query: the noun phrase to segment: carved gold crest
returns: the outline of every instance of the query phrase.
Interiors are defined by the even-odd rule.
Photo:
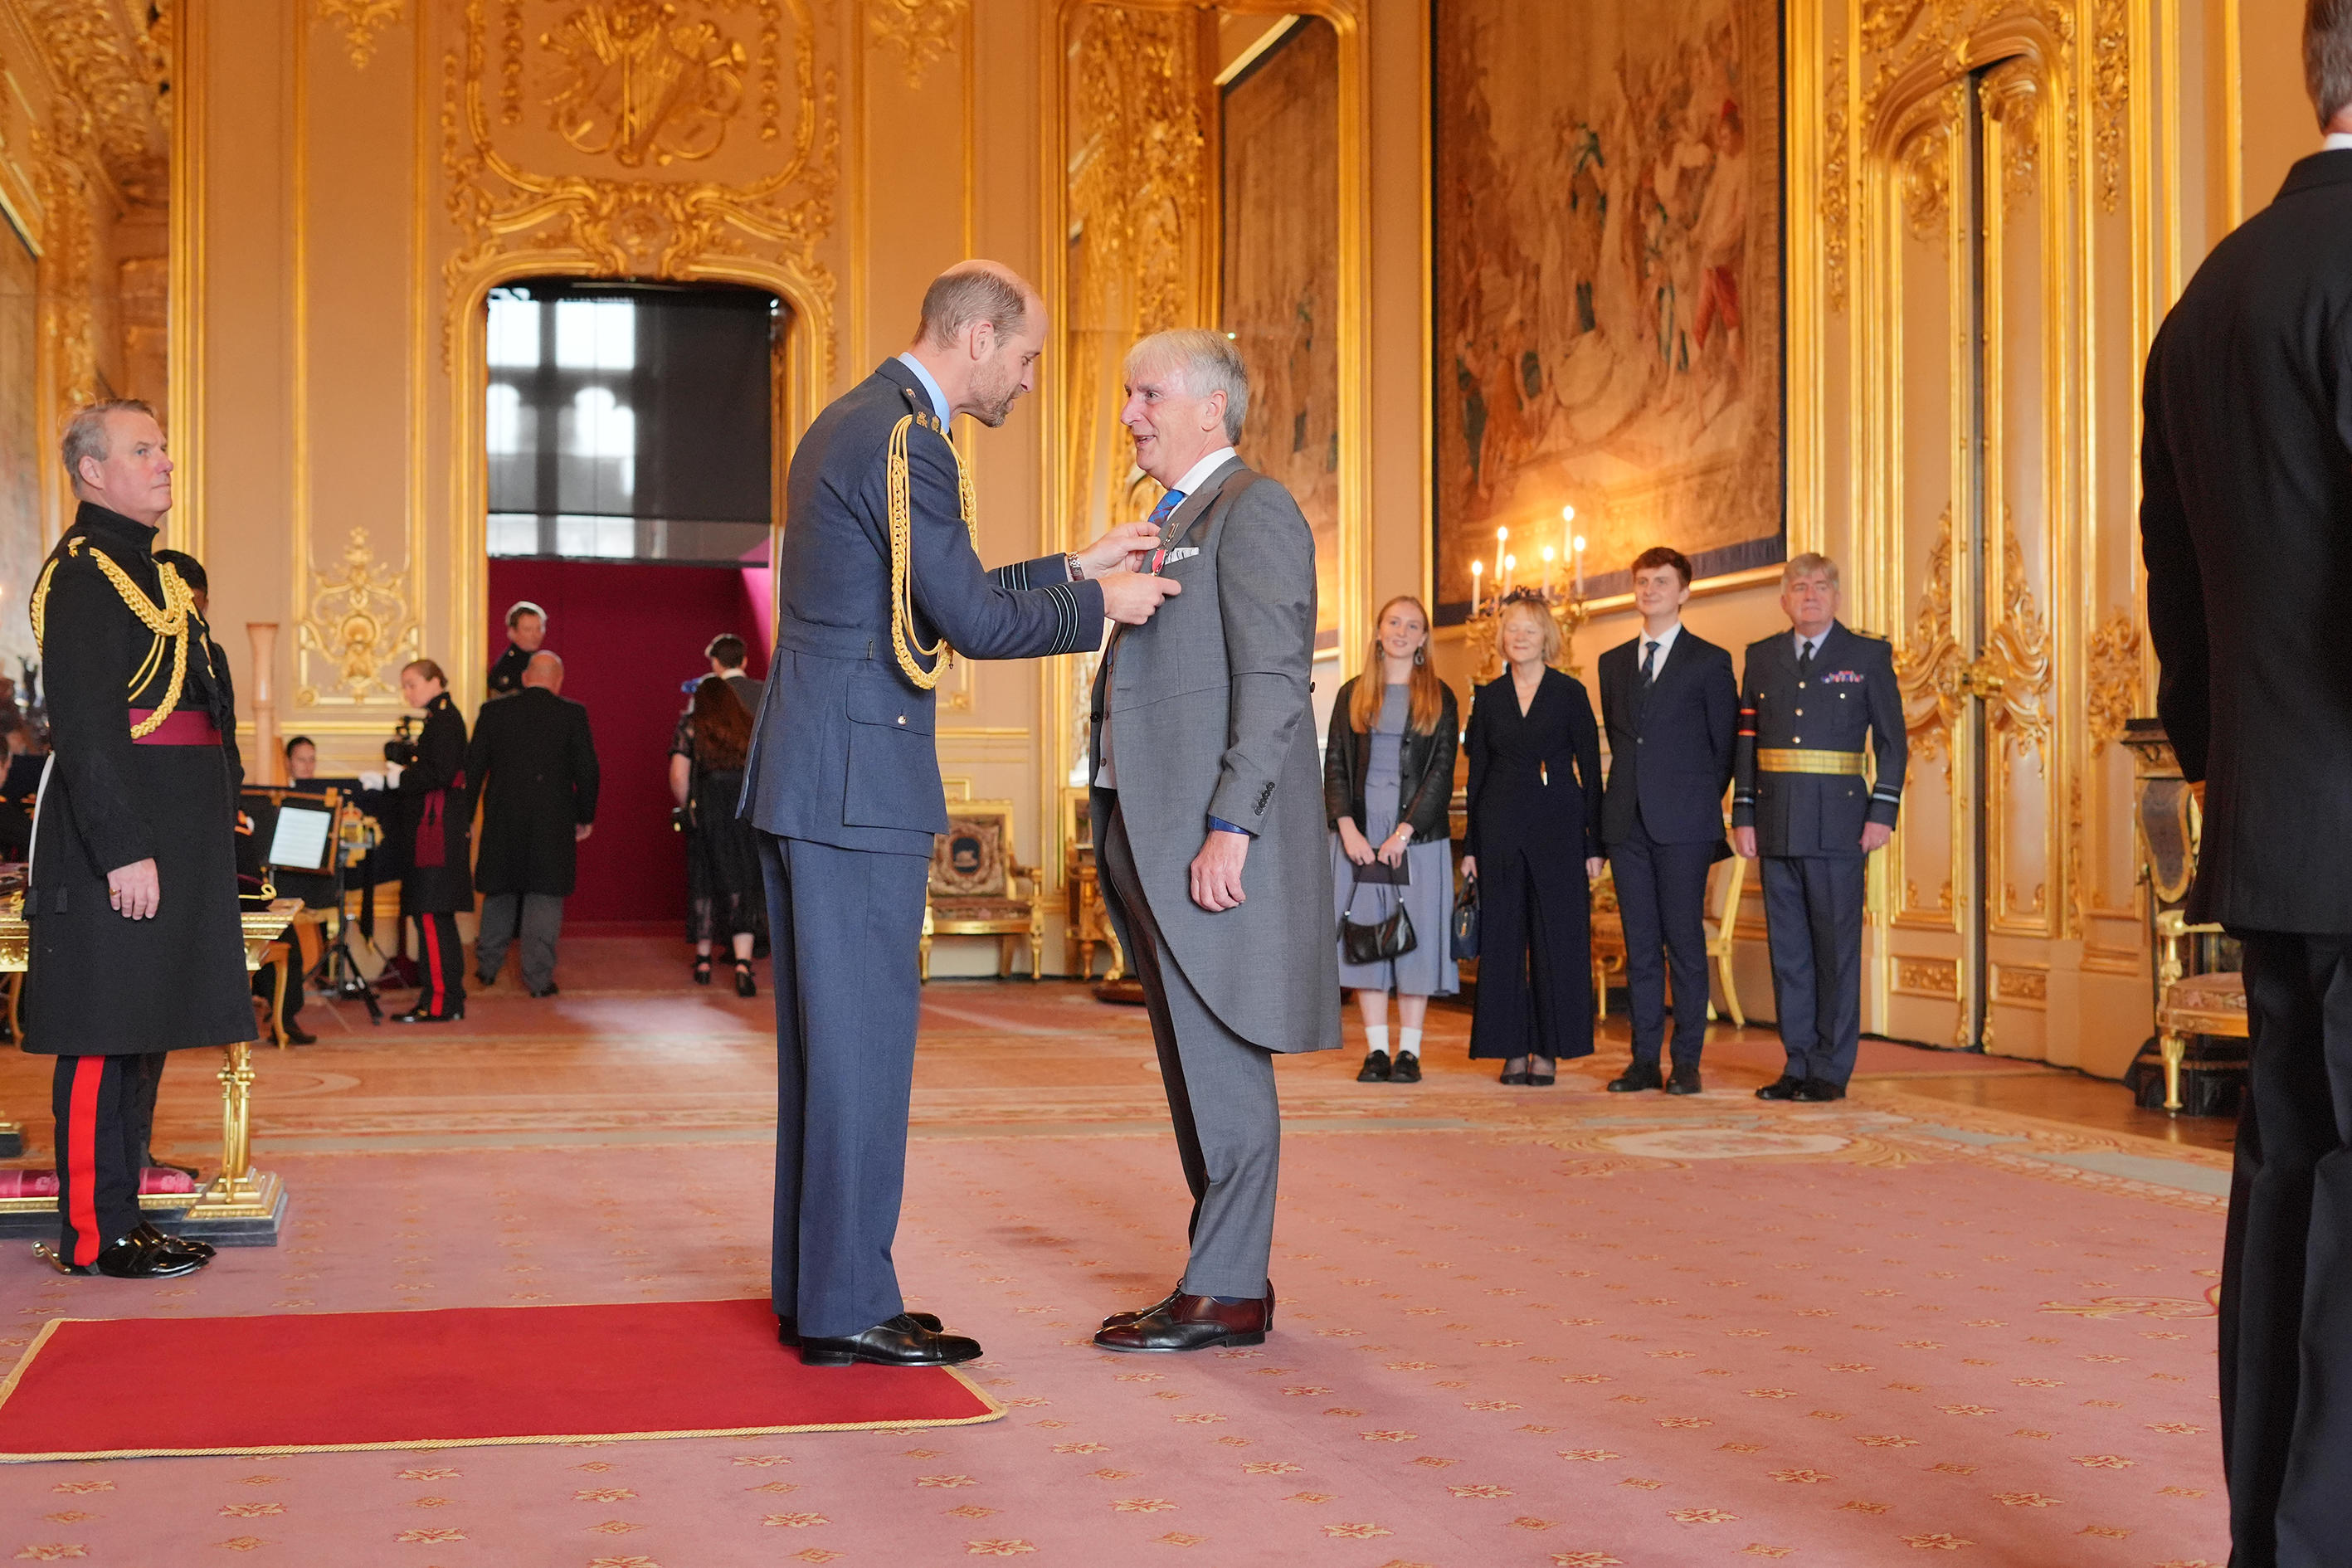
[[[550,126],[578,150],[592,154],[611,153],[625,168],[704,159],[718,149],[742,98],[742,77],[749,59],[741,45],[727,37],[712,21],[682,17],[677,6],[664,0],[590,0],[541,37],[541,46],[560,58],[560,89],[550,101]]]

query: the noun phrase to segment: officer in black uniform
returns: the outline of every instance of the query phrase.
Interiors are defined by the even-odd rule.
[[[542,647],[549,623],[545,610],[530,601],[520,601],[510,607],[505,619],[509,637],[509,646],[488,669],[487,680],[488,699],[493,700],[515,694],[522,689],[522,677],[531,657]]]
[[[1857,1055],[1860,1028],[1860,954],[1867,854],[1889,842],[1899,808],[1908,752],[1899,690],[1887,642],[1855,633],[1838,622],[1838,568],[1825,556],[1805,552],[1784,568],[1781,604],[1792,629],[1752,644],[1746,651],[1735,759],[1732,842],[1741,856],[1759,857],[1778,1019],[1788,1063],[1780,1079],[1756,1091],[1760,1099],[1823,1101],[1843,1099]],[[1874,784],[1866,771],[1865,740],[1874,759]]]
[[[66,430],[62,450],[80,508],[37,581],[29,608],[43,662],[55,756],[43,786],[25,908],[30,928],[24,1049],[58,1058],[54,1090],[62,1237],[51,1261],[66,1272],[160,1279],[192,1272],[211,1258],[209,1246],[166,1236],[141,1217],[131,1070],[146,1054],[254,1038],[236,888],[232,700],[215,673],[188,584],[152,554],[155,530],[171,503],[172,466],[152,413],[142,404],[110,401],[79,410]]]

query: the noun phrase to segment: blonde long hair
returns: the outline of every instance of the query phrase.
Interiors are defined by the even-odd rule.
[[[1356,732],[1369,732],[1377,721],[1383,699],[1385,684],[1384,654],[1377,630],[1391,610],[1400,605],[1409,606],[1423,621],[1424,641],[1412,667],[1409,686],[1408,731],[1427,735],[1434,732],[1442,721],[1444,689],[1427,656],[1431,620],[1424,607],[1415,595],[1399,595],[1383,604],[1374,618],[1374,629],[1362,674],[1356,682],[1349,704],[1349,724]]]

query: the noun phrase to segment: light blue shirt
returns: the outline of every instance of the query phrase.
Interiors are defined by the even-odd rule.
[[[902,353],[896,357],[911,369],[928,394],[943,430],[952,422],[948,402],[940,386],[927,367],[918,359],[909,353]]]

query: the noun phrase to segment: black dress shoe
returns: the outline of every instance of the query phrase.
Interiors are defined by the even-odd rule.
[[[1270,1313],[1265,1299],[1228,1303],[1211,1298],[1180,1293],[1175,1300],[1129,1323],[1103,1329],[1093,1337],[1100,1348],[1129,1352],[1175,1352],[1228,1346],[1254,1346],[1264,1342]]]
[[[781,1345],[797,1348],[802,1342],[796,1319],[778,1314],[778,1338]],[[937,1333],[942,1330],[941,1319],[931,1313],[909,1311],[902,1315],[931,1332]]]
[[[131,1234],[134,1237],[144,1237],[152,1244],[184,1252],[205,1260],[210,1260],[216,1253],[212,1244],[197,1238],[186,1237],[163,1232],[150,1221],[142,1220]]]
[[[1391,1059],[1384,1050],[1372,1050],[1367,1054],[1357,1076],[1357,1082],[1381,1082],[1391,1080],[1392,1070]]]
[[[295,1046],[306,1046],[317,1044],[317,1037],[292,1024],[282,1025],[282,1037],[288,1044]]]
[[[1664,1091],[1671,1095],[1695,1095],[1702,1092],[1699,1072],[1696,1066],[1678,1066],[1674,1068]]]
[[[200,1270],[211,1261],[210,1255],[199,1255],[168,1244],[160,1235],[142,1236],[136,1232],[100,1250],[91,1265],[72,1264],[43,1244],[37,1244],[36,1250],[61,1273],[80,1276],[101,1275],[121,1279],[157,1279],[179,1278]]]
[[[1556,1083],[1556,1073],[1548,1058],[1531,1058],[1530,1068],[1522,1080],[1526,1085],[1532,1087],[1550,1087]],[[1539,1072],[1534,1068],[1533,1062],[1538,1059],[1546,1060],[1545,1069]]]
[[[434,1024],[461,1020],[464,1016],[464,1007],[461,1003],[445,1014],[430,1013],[421,1003],[405,1013],[393,1015],[390,1021],[396,1024],[409,1025],[419,1024]]]
[[[1660,1089],[1664,1084],[1656,1063],[1635,1060],[1624,1074],[1606,1085],[1608,1091],[1622,1093]]]
[[[832,1337],[802,1337],[799,1356],[805,1366],[840,1367],[859,1363],[907,1367],[954,1365],[978,1359],[982,1352],[976,1340],[929,1330],[906,1313],[855,1335]]]
[[[750,960],[737,960],[734,965],[734,984],[736,994],[740,998],[753,998],[758,994],[755,974]]]
[[[536,999],[541,999],[557,995],[559,992],[559,986],[551,982],[544,988],[530,990],[528,994]]]
[[[1423,1074],[1418,1052],[1402,1052],[1396,1057],[1389,1076],[1391,1082],[1413,1083],[1421,1081]]]
[[[1808,1102],[1827,1102],[1845,1099],[1846,1091],[1844,1086],[1822,1079],[1807,1079],[1798,1087],[1793,1095],[1794,1100]]]
[[[1142,1319],[1171,1307],[1184,1295],[1181,1279],[1179,1284],[1161,1300],[1144,1310],[1114,1313],[1105,1319],[1102,1326],[1106,1330],[1132,1324]],[[1273,1325],[1276,1305],[1276,1290],[1269,1280],[1263,1301],[1265,1330],[1270,1331]]]
[[[1773,1083],[1759,1088],[1754,1092],[1757,1099],[1770,1100],[1790,1100],[1798,1098],[1798,1092],[1806,1080],[1784,1074]]]
[[[1510,1086],[1524,1086],[1529,1082],[1529,1076],[1524,1068],[1517,1071],[1506,1071],[1499,1075],[1498,1083]]]

